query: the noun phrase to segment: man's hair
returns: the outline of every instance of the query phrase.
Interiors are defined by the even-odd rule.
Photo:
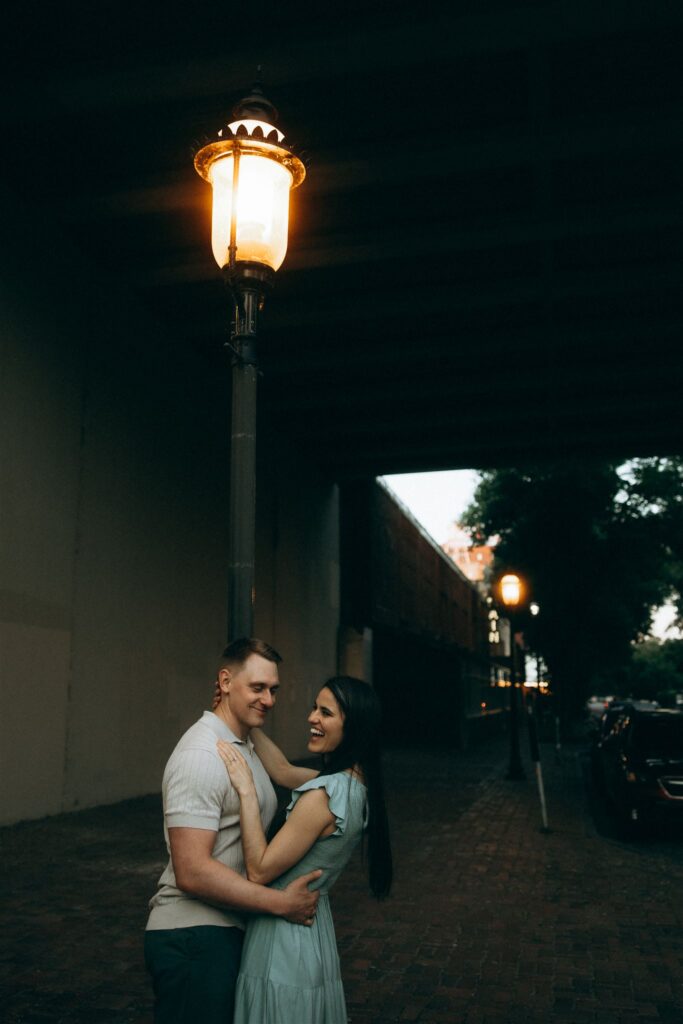
[[[257,638],[238,638],[227,645],[222,654],[220,668],[235,666],[242,666],[251,655],[255,654],[276,664],[282,662],[282,657],[272,646]]]

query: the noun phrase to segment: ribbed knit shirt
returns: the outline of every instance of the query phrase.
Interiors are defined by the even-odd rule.
[[[175,827],[205,829],[217,833],[211,856],[246,877],[240,830],[240,801],[216,748],[217,739],[223,739],[238,746],[250,765],[256,786],[264,831],[268,829],[276,809],[276,797],[273,787],[250,741],[239,740],[221,719],[207,710],[200,720],[188,729],[177,744],[166,766],[162,786],[164,813],[164,832],[170,861],[159,879],[157,892],[150,901],[150,914],[146,929],[155,930],[206,925],[245,927],[242,915],[233,910],[207,904],[177,887],[171,858],[168,828]]]

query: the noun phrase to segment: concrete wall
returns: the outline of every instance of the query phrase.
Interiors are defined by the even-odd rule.
[[[272,643],[285,659],[280,667],[281,687],[268,730],[273,739],[292,757],[307,757],[308,727],[306,720],[316,695],[326,679],[337,673],[337,636],[339,621],[339,499],[337,487],[317,474],[315,468],[291,452],[275,448],[274,443],[261,445],[259,463],[257,543],[255,632]]]
[[[37,267],[24,241],[32,235],[26,214],[0,196],[4,232],[0,280],[0,717],[0,824],[108,802],[158,790],[165,761],[181,732],[208,706],[217,657],[224,643],[226,579],[227,376],[177,339],[170,339],[133,300],[91,278],[80,256],[60,245],[55,231],[46,231],[55,247],[54,265]],[[260,489],[257,628],[287,656],[282,676],[288,680],[274,726],[276,737],[290,749],[303,746],[293,723],[303,721],[318,680],[335,670],[337,626],[337,493],[296,460],[280,453],[275,476]],[[282,487],[296,473],[297,488]]]

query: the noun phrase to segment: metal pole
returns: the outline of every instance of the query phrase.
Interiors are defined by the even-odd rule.
[[[233,354],[232,373],[232,404],[230,470],[228,582],[228,640],[252,636],[255,598],[256,432],[258,370],[256,344],[260,314],[274,275],[269,267],[245,263],[225,270],[234,305],[230,348]]]
[[[534,764],[541,807],[542,823],[542,832],[549,832],[546,803],[544,789],[542,769],[540,761],[539,761]]]
[[[521,760],[519,740],[518,717],[518,693],[517,688],[514,622],[511,612],[509,616],[510,634],[510,653],[511,675],[510,700],[510,751],[508,772],[506,777],[511,780],[523,780],[525,776]]]
[[[250,637],[253,632],[255,541],[255,470],[256,436],[257,368],[252,362],[244,362],[240,346],[232,370],[232,404],[230,468],[228,593],[228,641],[241,637]]]
[[[541,808],[542,826],[541,832],[549,832],[542,770],[540,758],[540,750],[538,740],[533,704],[530,702],[527,709],[527,715],[530,750],[530,756],[534,766]]]
[[[559,696],[556,689],[553,700],[555,715],[555,757],[558,764],[562,761],[561,725],[561,720]],[[555,683],[552,684],[556,687]]]

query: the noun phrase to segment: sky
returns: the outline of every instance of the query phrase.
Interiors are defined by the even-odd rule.
[[[451,525],[470,503],[480,476],[475,470],[457,470],[387,476],[383,478],[385,482],[409,509],[413,515],[430,534],[439,545],[449,538]]]
[[[676,615],[676,608],[670,603],[666,603],[655,611],[652,621],[651,633],[659,640],[670,639],[679,639],[683,638],[683,632],[673,625]]]
[[[439,545],[449,538],[451,525],[470,503],[480,476],[475,470],[458,470],[385,476],[384,480]],[[681,638],[680,631],[672,627],[676,609],[670,604],[665,604],[654,612],[651,633],[660,640]]]

